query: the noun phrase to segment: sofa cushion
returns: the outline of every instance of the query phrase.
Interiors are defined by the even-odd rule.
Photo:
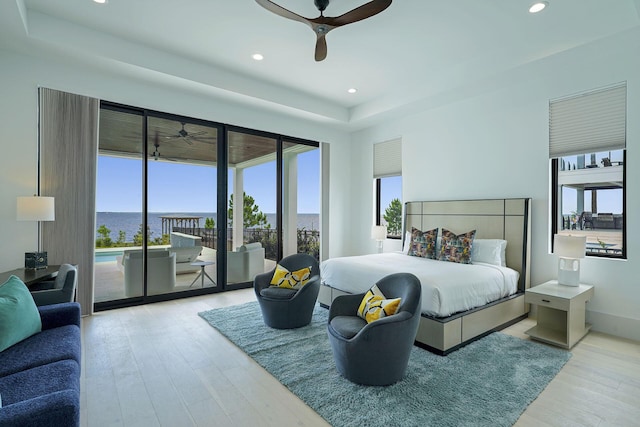
[[[176,255],[176,263],[190,263],[196,261],[202,250],[202,246],[198,246],[182,247],[173,247],[169,248],[169,252],[174,252]]]
[[[66,360],[40,366],[0,378],[0,390],[3,396],[3,407],[0,411],[0,425],[23,426],[68,426],[79,425],[80,366],[74,360]]]
[[[75,325],[67,325],[56,328],[45,330],[30,337],[5,350],[0,355],[0,377],[8,375],[44,364],[56,362],[62,360],[73,360],[80,364],[81,356],[81,347],[80,328]]]
[[[259,291],[261,296],[267,298],[281,300],[288,300],[292,298],[297,292],[297,290],[281,287],[274,286],[270,286]]]
[[[243,252],[257,250],[262,248],[262,244],[259,242],[255,242],[253,243],[249,243],[241,246],[237,248],[237,252]]]
[[[353,338],[367,323],[364,319],[356,316],[337,316],[331,319],[330,325],[334,331],[344,338],[349,339]]]
[[[42,327],[40,316],[36,305],[26,285],[17,276],[11,276],[7,281],[0,286],[0,352],[41,331]]]

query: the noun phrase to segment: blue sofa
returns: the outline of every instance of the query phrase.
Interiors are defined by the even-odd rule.
[[[80,364],[81,358],[80,305],[74,302],[38,307],[42,322],[42,331],[0,352],[0,396],[2,403],[0,410],[0,426],[57,426],[78,426],[80,409]]]

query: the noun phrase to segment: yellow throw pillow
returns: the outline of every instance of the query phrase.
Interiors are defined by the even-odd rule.
[[[396,313],[400,304],[401,298],[387,299],[375,284],[365,295],[358,309],[358,316],[364,319],[369,323],[387,316],[390,316]]]
[[[311,272],[311,267],[304,268],[293,272],[278,264],[275,271],[272,279],[269,285],[285,288],[297,290],[301,289],[310,280]]]

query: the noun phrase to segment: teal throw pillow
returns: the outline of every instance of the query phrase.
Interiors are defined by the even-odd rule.
[[[0,352],[25,339],[41,331],[42,325],[38,309],[26,285],[17,276],[11,276],[7,281],[0,286]]]

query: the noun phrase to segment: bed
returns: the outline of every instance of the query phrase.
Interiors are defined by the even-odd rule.
[[[457,201],[430,201],[405,203],[405,230],[447,229],[459,233],[476,229],[474,242],[507,241],[501,257],[503,264],[478,262],[463,264],[428,259],[409,255],[399,252],[337,258],[324,261],[321,265],[322,284],[319,297],[321,305],[328,307],[337,295],[364,292],[374,283],[385,275],[400,271],[414,273],[421,281],[423,289],[421,322],[416,339],[417,344],[439,354],[447,354],[474,340],[495,330],[501,329],[526,317],[528,312],[528,305],[524,303],[524,292],[530,285],[529,261],[530,257],[530,198],[514,199],[492,199]]]

